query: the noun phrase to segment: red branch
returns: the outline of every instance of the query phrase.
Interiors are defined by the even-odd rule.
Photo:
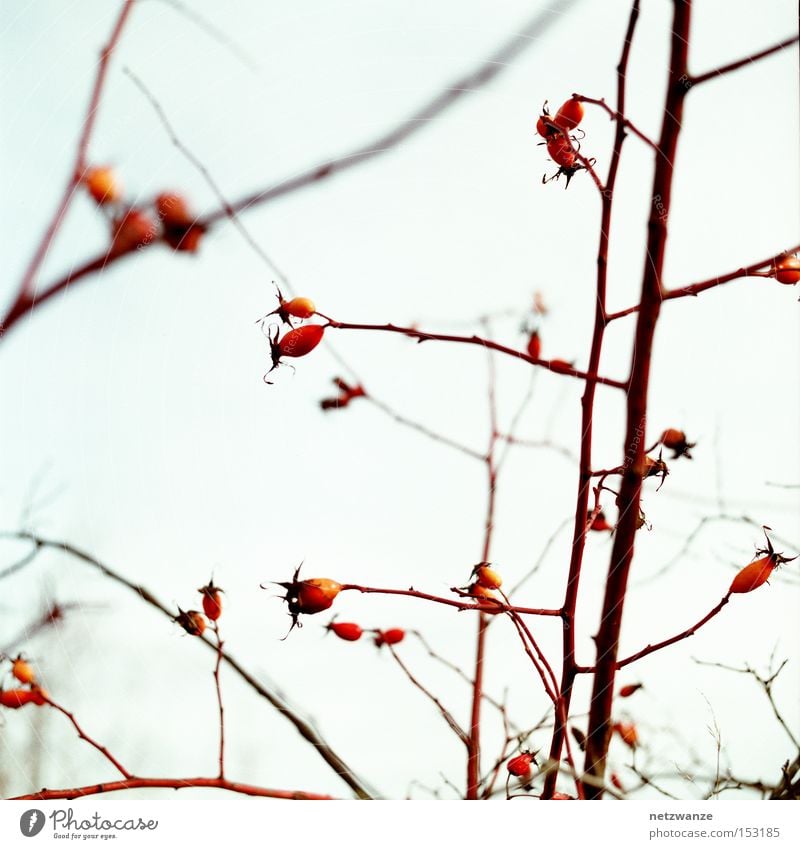
[[[604,98],[593,98],[582,95],[578,93],[573,93],[573,98],[585,103],[596,105],[603,109],[609,116],[613,120],[619,125],[620,123],[633,134],[652,148],[657,150],[657,144],[644,133],[640,130],[628,119],[624,115],[620,109],[615,110],[607,104]]]
[[[787,254],[792,254],[800,251],[800,245],[796,245],[787,251],[783,251],[768,258],[720,275],[695,283],[681,287],[662,291],[660,297],[662,302],[684,297],[694,297],[705,291],[735,280],[751,276],[772,276],[771,271],[777,260]],[[609,322],[640,311],[641,303],[636,305],[608,315],[606,320]]]
[[[88,149],[107,75],[109,62],[113,52],[120,39],[123,29],[133,7],[134,0],[125,0],[113,27],[108,42],[101,52],[95,80],[77,147],[74,164],[64,191],[53,216],[27,268],[20,284],[16,300],[1,327],[4,332],[16,318],[33,308],[36,299],[35,290],[36,276],[54,238],[75,195],[75,191],[83,177],[87,164]]]
[[[328,765],[342,781],[346,783],[360,799],[372,799],[371,795],[348,765],[343,760],[327,743],[310,723],[303,719],[284,697],[271,686],[259,680],[226,651],[222,651],[222,656],[226,664],[232,669],[260,696],[292,724],[298,733]],[[65,542],[46,539],[28,532],[0,533],[2,537],[26,540],[34,544],[37,550],[48,548],[60,551],[96,569],[107,578],[123,586],[172,621],[174,612],[145,587],[129,580],[113,569],[86,552]],[[219,649],[210,638],[204,635],[195,640],[216,653]]]
[[[694,86],[712,79],[716,79],[724,75],[749,65],[763,58],[767,57],[792,45],[797,43],[800,37],[795,35],[780,42],[759,52],[708,71],[702,74],[694,76],[689,76],[687,85]]]
[[[71,799],[126,790],[145,788],[165,788],[178,790],[190,787],[217,788],[244,795],[291,800],[332,800],[332,796],[301,791],[274,789],[229,781],[218,777],[214,778],[199,777],[193,778],[144,778],[131,776],[125,780],[101,783],[74,788],[53,790],[45,789],[35,793],[12,797],[10,801]]]
[[[466,799],[477,800],[480,792],[481,767],[480,763],[481,743],[481,712],[483,697],[483,679],[486,645],[486,636],[489,620],[484,613],[480,613],[478,618],[469,730],[467,745],[467,785]],[[485,460],[487,479],[487,503],[481,561],[489,561],[494,525],[496,499],[497,469],[495,461],[495,452],[498,436],[496,385],[496,372],[493,352],[489,350],[488,355],[488,371],[489,440]],[[489,325],[487,319],[484,323],[488,333]]]
[[[131,777],[131,773],[123,767],[119,761],[103,746],[86,734],[75,718],[73,714],[42,693],[46,703],[67,717],[77,732],[80,738],[87,742],[98,751],[127,779]]]
[[[221,638],[218,621],[213,621],[213,629],[215,634],[217,646],[217,656],[213,675],[215,683],[215,689],[217,698],[219,718],[219,778],[224,779],[224,760],[225,742],[224,709],[220,680],[220,669],[223,658],[223,650],[224,644]]]
[[[374,324],[352,323],[336,321],[326,316],[321,316],[328,320],[330,327],[342,330],[363,330],[396,333],[416,340],[421,343],[427,341],[439,341],[469,344],[500,352],[551,371],[580,379],[592,384],[598,383],[621,389],[626,389],[626,383],[597,375],[596,370],[589,372],[583,372],[560,362],[534,358],[526,353],[475,335],[470,336],[430,333],[411,328],[398,326],[390,323],[381,325]]]
[[[662,298],[661,280],[667,239],[667,217],[670,210],[673,170],[686,93],[687,60],[691,9],[691,0],[675,0],[668,83],[662,128],[652,190],[645,266],[627,399],[627,422],[624,448],[626,471],[622,477],[619,498],[620,512],[609,567],[599,630],[596,637],[597,655],[586,746],[585,771],[598,782],[586,786],[587,798],[600,798],[611,729],[610,720],[620,631],[639,513],[652,344]]]
[[[512,612],[524,615],[551,616],[560,616],[562,611],[555,609],[531,608],[507,605],[500,602],[489,602],[479,603],[450,599],[418,591],[411,588],[407,590],[388,588],[380,588],[351,584],[342,584],[341,591],[352,590],[367,594],[372,593],[408,596],[449,606],[462,610],[472,610],[484,613],[501,613]]]
[[[552,669],[530,631],[519,616],[509,611],[509,617],[512,621],[522,642],[525,651],[532,663],[541,681],[546,694],[554,705],[558,704],[559,698],[553,687],[557,688],[558,684]]]
[[[617,670],[631,664],[648,655],[688,638],[692,636],[721,611],[731,598],[729,592],[708,613],[692,626],[671,637],[657,643],[651,644],[621,660],[617,661],[616,666]],[[579,674],[596,673],[596,666],[580,666],[576,670]]]
[[[562,637],[563,653],[561,679],[559,691],[560,708],[556,713],[549,758],[552,763],[559,764],[566,734],[566,726],[575,674],[575,618],[585,543],[588,526],[587,518],[591,483],[593,422],[596,384],[587,381],[581,403],[581,434],[578,490],[575,509],[571,555],[564,600]],[[617,92],[616,131],[605,191],[602,196],[600,236],[597,255],[596,298],[594,327],[588,369],[598,371],[606,325],[606,298],[610,233],[615,186],[622,148],[626,135],[622,115],[625,109],[626,77],[632,41],[639,14],[640,0],[633,1],[621,55],[617,68]],[[556,789],[559,769],[554,769],[546,775],[543,796],[546,800],[551,798]]]
[[[730,593],[727,593],[721,600],[712,610],[696,623],[689,628],[673,636],[655,644],[650,644],[639,651],[617,662],[617,669],[620,669],[652,653],[692,636],[710,620],[716,616],[730,600]]]

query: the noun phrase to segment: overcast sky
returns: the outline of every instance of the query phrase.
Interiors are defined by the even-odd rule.
[[[397,424],[365,401],[326,415],[317,406],[342,368],[325,348],[263,383],[270,352],[255,320],[274,307],[272,272],[233,227],[225,224],[209,234],[196,258],[157,246],[81,283],[14,328],[0,346],[0,511],[4,530],[26,521],[41,532],[85,548],[174,605],[191,606],[210,573],[227,592],[223,624],[228,648],[311,714],[336,750],[386,797],[404,797],[413,778],[429,786],[463,782],[463,749],[434,709],[384,653],[323,636],[324,613],[280,643],[289,623],[282,605],[258,583],[286,579],[302,559],[306,575],[447,594],[480,558],[487,489],[483,464]],[[593,317],[599,198],[588,176],[542,186],[542,174],[554,170],[532,129],[543,100],[556,106],[573,91],[614,100],[615,70],[630,4],[585,0],[563,15],[507,70],[390,154],[249,213],[242,221],[301,293],[341,321],[417,323],[426,329],[472,333],[480,313],[513,310],[490,329],[505,345],[524,346],[520,324],[537,290],[551,308],[541,331],[545,354],[586,365]],[[485,0],[191,4],[236,45],[227,48],[164,2],[139,2],[113,61],[90,153],[93,162],[115,165],[133,202],[168,188],[184,192],[201,212],[217,206],[212,190],[169,140],[151,106],[122,71],[127,64],[155,94],[178,133],[230,198],[269,185],[376,136],[479,62],[545,3]],[[677,461],[661,491],[648,484],[644,502],[653,531],[639,533],[620,650],[627,653],[690,626],[715,604],[762,539],[755,526],[710,521],[668,572],[651,581],[705,516],[745,514],[795,545],[800,541],[798,490],[771,486],[800,482],[797,290],[755,277],[664,306],[655,341],[648,441],[668,425],[683,428],[698,444],[693,461]],[[37,660],[53,694],[137,773],[191,775],[215,770],[216,724],[210,654],[126,593],[64,556],[44,553],[0,594],[0,646],[29,620],[43,596],[86,603],[62,628],[19,646]],[[678,155],[664,282],[680,286],[760,260],[799,242],[797,53],[791,50],[690,92]],[[797,561],[780,581],[733,601],[703,632],[624,673],[647,688],[619,709],[637,722],[651,751],[687,765],[690,745],[711,765],[714,721],[737,774],[772,781],[791,750],[755,681],[695,664],[691,658],[761,666],[791,656],[774,694],[796,730],[799,719]],[[115,2],[6,3],[0,23],[3,296],[8,303],[68,176],[98,54],[118,10]],[[343,332],[329,335],[375,396],[403,414],[482,452],[488,439],[487,356],[481,349]],[[500,483],[493,558],[511,585],[531,568],[551,534],[574,509],[577,467],[556,450],[514,449]],[[344,786],[275,712],[226,673],[230,775],[244,781],[342,794]],[[6,794],[106,779],[110,771],[61,719],[28,710],[0,725],[0,780]],[[696,73],[755,51],[796,31],[796,3],[697,2],[689,60]],[[653,159],[648,147],[629,139],[620,173],[610,256],[610,309],[635,304],[640,285]],[[419,628],[444,655],[469,667],[474,651],[474,620],[415,600],[347,594],[335,611],[366,626]],[[631,59],[628,113],[645,132],[657,137],[665,80],[671,3],[645,0]],[[508,622],[491,628],[486,688],[498,697],[508,685],[510,710],[520,725],[536,721],[547,703]],[[519,432],[578,452],[580,382],[541,371]],[[103,249],[108,227],[88,197],[79,197],[46,258],[41,285]],[[578,625],[579,663],[590,663],[611,542],[598,534],[588,541]],[[594,462],[604,468],[620,463],[625,418],[621,392],[598,390]],[[560,535],[518,603],[555,608],[562,600],[570,531]],[[467,687],[409,642],[402,655],[462,722],[468,717]],[[506,429],[532,378],[529,366],[501,356],[497,359],[500,426]],[[626,377],[634,319],[624,319],[608,330],[601,373]],[[613,127],[601,111],[587,112],[583,150],[606,170]],[[556,621],[537,624],[543,649],[558,663],[561,631]],[[48,753],[39,774],[24,755],[35,733]],[[496,756],[500,723],[486,716],[486,762]],[[573,710],[585,711],[588,681],[580,683]],[[626,751],[611,751],[623,781]],[[4,545],[0,568],[22,550]]]

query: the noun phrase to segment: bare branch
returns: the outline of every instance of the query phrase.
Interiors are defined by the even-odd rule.
[[[316,752],[355,793],[361,799],[373,798],[355,774],[311,726],[273,689],[260,682],[250,673],[228,652],[222,652],[223,659],[245,682],[293,725],[303,739],[310,743]],[[35,543],[38,549],[49,548],[60,551],[96,569],[106,577],[132,591],[145,602],[172,620],[174,612],[144,586],[136,584],[89,554],[65,542],[46,539],[28,532],[0,533],[0,537],[25,540]],[[202,635],[196,639],[216,653],[219,649],[208,636]]]
[[[756,53],[742,58],[695,76],[690,75],[686,85],[695,86],[712,79],[717,79],[727,74],[754,63],[775,53],[779,52],[792,45],[798,43],[799,36],[795,35]]]

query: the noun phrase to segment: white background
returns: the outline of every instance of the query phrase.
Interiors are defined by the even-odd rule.
[[[22,522],[87,549],[168,601],[188,608],[211,573],[227,593],[223,626],[228,648],[254,670],[269,676],[315,719],[336,750],[386,798],[427,795],[410,781],[442,788],[442,774],[461,787],[465,753],[435,710],[373,646],[323,638],[324,613],[280,643],[290,620],[260,582],[286,579],[301,559],[307,575],[446,593],[480,556],[486,496],[482,464],[398,426],[365,402],[325,416],[316,405],[341,369],[322,348],[265,387],[268,348],[253,320],[274,307],[270,271],[227,224],[209,235],[196,259],[157,248],[113,266],[49,303],[11,331],[0,347],[0,510],[6,530]],[[629,4],[580,3],[491,86],[472,95],[399,149],[358,169],[247,214],[243,221],[304,295],[341,320],[418,322],[427,329],[450,330],[486,311],[517,310],[492,331],[505,344],[524,345],[519,326],[536,289],[552,308],[542,332],[545,354],[586,364],[591,330],[599,201],[588,176],[579,174],[568,189],[539,182],[552,167],[532,130],[543,100],[556,106],[573,91],[610,98]],[[255,60],[255,72],[164,3],[138,3],[113,63],[91,149],[92,160],[116,166],[133,201],[167,188],[186,192],[200,211],[215,207],[214,195],[169,141],[151,108],[120,69],[128,64],[155,93],[178,132],[232,199],[375,137],[478,62],[536,10],[531,2],[192,3]],[[640,534],[620,650],[625,654],[689,626],[715,604],[761,540],[755,527],[712,522],[665,577],[648,583],[704,515],[745,513],[792,542],[799,540],[797,493],[765,482],[798,483],[797,291],[755,278],[665,306],[656,337],[649,439],[666,426],[682,427],[699,442],[693,462],[678,461],[662,490],[644,502],[654,531]],[[19,646],[34,658],[52,694],[137,774],[212,774],[217,734],[210,655],[167,621],[76,562],[47,553],[1,588],[0,645],[30,620],[44,597],[86,603],[62,628]],[[665,283],[680,286],[761,259],[798,242],[796,50],[691,92],[679,149]],[[692,746],[714,772],[714,722],[737,774],[772,781],[791,750],[755,681],[693,664],[691,658],[760,665],[792,654],[798,638],[796,562],[771,586],[735,599],[704,631],[623,674],[647,687],[619,709],[638,722],[647,749],[687,766]],[[99,50],[118,5],[96,1],[6,5],[2,22],[3,292],[9,301],[67,177]],[[338,334],[334,341],[375,395],[407,415],[482,451],[487,439],[486,354],[478,348],[413,343],[386,335]],[[573,511],[577,468],[552,450],[518,450],[511,457],[499,494],[494,559],[512,584],[531,567],[554,528]],[[346,796],[346,788],[273,710],[228,674],[229,774],[239,780]],[[5,717],[0,729],[0,777],[5,795],[110,778],[110,769],[60,717],[30,708]],[[696,73],[759,49],[794,32],[797,11],[791,3],[707,2],[696,4],[690,59]],[[646,147],[630,139],[618,183],[609,285],[611,310],[635,303],[640,282],[653,159]],[[474,648],[474,620],[415,600],[343,596],[336,611],[367,626],[420,628],[439,650],[468,667]],[[657,137],[668,46],[670,3],[647,0],[632,55],[628,114]],[[537,719],[547,705],[509,624],[497,622],[490,634],[486,688],[498,697],[508,685],[513,714],[521,724]],[[541,372],[520,434],[577,449],[580,382]],[[107,227],[89,199],[79,197],[39,276],[42,284],[104,248]],[[590,663],[610,543],[600,536],[589,539],[579,615],[579,662]],[[595,464],[606,467],[620,462],[624,406],[621,392],[598,391]],[[562,600],[569,532],[562,534],[518,603],[555,608]],[[409,643],[403,656],[464,723],[469,709],[467,687]],[[529,367],[499,359],[499,397],[504,427],[528,386]],[[633,319],[610,328],[600,371],[619,378],[627,373]],[[612,126],[601,112],[590,111],[583,149],[607,167]],[[798,727],[798,668],[794,656],[774,690],[788,722]],[[554,620],[536,632],[557,661],[561,632]],[[486,752],[493,758],[500,727],[487,713]],[[682,782],[674,792],[693,798],[706,788]],[[584,711],[589,690],[579,687],[574,711]],[[4,545],[2,564],[23,551]]]

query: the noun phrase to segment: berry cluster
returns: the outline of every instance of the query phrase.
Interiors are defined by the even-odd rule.
[[[98,206],[109,214],[111,229],[111,251],[116,254],[128,252],[160,239],[177,251],[193,253],[197,251],[206,228],[191,211],[185,198],[179,194],[168,192],[158,194],[151,206],[135,206],[124,201],[122,186],[114,170],[106,166],[89,168],[82,177],[81,182]]]
[[[542,182],[547,183],[557,179],[562,175],[566,177],[566,188],[574,174],[578,171],[594,164],[594,159],[587,160],[580,156],[580,138],[571,132],[577,128],[584,116],[584,108],[579,100],[572,98],[562,104],[555,116],[551,116],[546,100],[536,124],[536,131],[543,139],[548,153],[553,161],[559,166],[559,170],[550,177],[544,176]]]
[[[208,584],[197,589],[201,595],[203,612],[192,609],[185,611],[178,606],[178,614],[173,620],[178,624],[189,634],[193,636],[202,636],[205,631],[209,621],[215,622],[220,618],[222,611],[222,602],[220,594],[225,591],[215,585],[211,579]]]
[[[327,631],[333,633],[342,640],[349,642],[356,642],[366,633],[371,633],[375,635],[373,640],[376,647],[380,648],[385,645],[395,645],[403,641],[406,632],[401,628],[379,629],[366,629],[355,623],[349,622],[337,622],[333,620],[326,627]]]

